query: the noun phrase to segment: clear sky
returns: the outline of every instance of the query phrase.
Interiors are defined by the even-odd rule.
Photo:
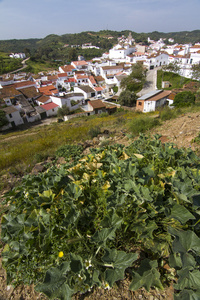
[[[78,33],[84,31],[97,31],[106,29],[119,31],[127,29],[138,33],[142,32],[163,31],[161,32],[187,31],[191,31],[196,29],[200,29],[200,0],[107,0],[100,0],[98,1],[90,0],[14,0],[0,0],[0,40],[7,39],[42,38],[50,34]]]

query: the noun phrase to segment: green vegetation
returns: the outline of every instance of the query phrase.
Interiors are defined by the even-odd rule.
[[[3,264],[6,269],[8,284],[16,285],[22,282],[26,284],[35,283],[37,291],[44,293],[50,298],[55,298],[69,300],[74,293],[84,293],[96,287],[107,288],[114,287],[116,281],[123,280],[127,271],[131,282],[129,288],[134,291],[141,287],[145,287],[148,291],[152,286],[162,289],[174,279],[175,299],[187,299],[188,293],[195,299],[199,298],[200,273],[199,269],[200,233],[199,220],[200,160],[191,149],[178,149],[172,144],[162,144],[157,135],[153,140],[141,134],[139,138],[125,149],[122,145],[115,145],[102,148],[92,149],[90,154],[80,159],[80,153],[74,155],[74,161],[68,162],[61,167],[51,166],[47,171],[36,176],[32,175],[25,176],[20,185],[12,190],[6,197],[6,211],[2,217],[1,232],[1,240],[4,244],[4,249],[2,255]]]
[[[57,115],[58,117],[62,117],[66,116],[70,114],[70,110],[68,106],[67,105],[63,105],[62,109],[61,106],[58,110]]]
[[[6,73],[8,73],[17,69],[18,69],[22,67],[21,61],[22,63],[22,59],[20,59],[10,58],[8,54],[4,53],[1,53],[0,51],[0,75]]]
[[[157,73],[157,87],[158,89],[162,89],[162,80],[165,81],[169,81],[171,85],[171,87],[166,89],[169,89],[182,88],[184,84],[191,82],[191,79],[186,78],[172,72],[163,72],[162,70],[158,70]]]
[[[127,89],[121,92],[119,97],[118,99],[118,103],[123,106],[125,106],[132,107],[136,105],[137,97],[135,93],[130,91],[130,90]]]
[[[131,122],[130,125],[130,130],[133,136],[136,136],[142,133],[146,132],[150,130],[156,126],[158,126],[160,123],[158,118],[153,118],[149,116],[144,116],[139,114],[139,116],[134,118]]]
[[[195,95],[190,91],[184,91],[182,92],[181,92],[177,94],[176,95],[174,99],[173,106],[178,107],[190,106],[195,103]]]
[[[164,121],[176,118],[181,112],[180,110],[172,109],[168,107],[166,107],[159,112],[159,118],[162,120],[160,121]]]
[[[197,79],[195,80],[200,80],[200,63],[198,63],[193,65],[192,66],[192,78]]]
[[[6,116],[6,113],[2,110],[0,108],[0,128],[8,124],[8,120]]]
[[[122,78],[121,85],[120,83],[122,89],[129,90],[129,91],[137,93],[138,92],[142,89],[146,79],[146,74],[147,70],[144,68],[142,64],[137,62],[137,63],[132,66],[132,70],[131,74],[127,77],[123,79]]]

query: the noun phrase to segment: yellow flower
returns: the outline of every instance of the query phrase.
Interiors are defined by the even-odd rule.
[[[64,254],[63,251],[60,251],[58,255],[60,259],[61,258],[62,258]]]

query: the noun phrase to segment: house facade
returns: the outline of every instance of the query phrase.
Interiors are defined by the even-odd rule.
[[[166,105],[168,97],[171,93],[171,91],[164,90],[157,90],[146,94],[141,97],[137,99],[136,106],[136,110],[146,113],[149,112],[154,111],[159,107]]]

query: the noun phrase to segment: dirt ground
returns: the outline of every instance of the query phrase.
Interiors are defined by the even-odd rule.
[[[189,146],[193,150],[198,154],[200,154],[200,143],[194,143],[194,138],[198,136],[200,131],[200,112],[195,113],[189,113],[179,116],[177,119],[166,121],[163,125],[156,128],[150,133],[155,134],[157,133],[162,135],[162,142],[172,142],[179,147],[183,147],[188,148]],[[75,300],[96,300],[94,299],[103,300],[126,300],[130,299],[137,300],[141,299],[152,300],[173,300],[173,286],[168,287],[164,290],[160,291],[153,289],[148,292],[144,289],[141,289],[136,292],[132,292],[128,290],[129,282],[127,278],[126,280],[119,282],[112,290],[96,289],[91,292],[84,295],[76,295],[72,298]],[[0,300],[42,300],[46,299],[43,295],[35,292],[33,286],[26,287],[22,286],[15,288],[6,285],[6,274],[2,266],[0,260]],[[116,142],[119,143],[128,144],[127,138],[123,136],[117,135],[116,138]]]

